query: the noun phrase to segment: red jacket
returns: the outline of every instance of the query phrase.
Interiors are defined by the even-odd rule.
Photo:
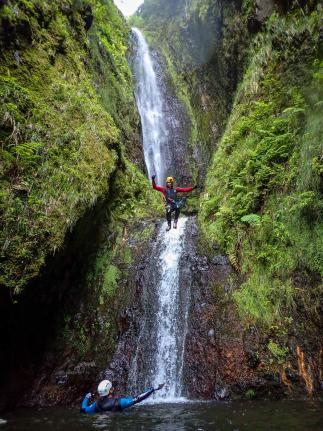
[[[155,181],[153,179],[152,184],[152,186],[154,189],[159,191],[165,194],[165,191],[166,187],[156,185]],[[193,190],[193,187],[177,187],[175,188],[176,192],[189,192]]]

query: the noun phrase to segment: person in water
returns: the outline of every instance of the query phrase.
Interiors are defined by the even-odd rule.
[[[191,187],[178,187],[174,188],[174,178],[170,176],[166,178],[166,187],[156,185],[155,181],[156,175],[152,175],[152,187],[156,190],[161,191],[164,195],[164,199],[166,211],[166,217],[168,225],[167,230],[168,232],[171,228],[171,221],[172,215],[171,217],[172,212],[175,212],[173,227],[175,229],[177,228],[177,224],[180,212],[180,209],[183,204],[183,200],[177,200],[177,192],[189,192],[195,189],[197,186]]]
[[[93,395],[89,392],[84,398],[82,402],[81,409],[81,413],[100,413],[110,411],[121,411],[142,401],[149,397],[152,393],[159,390],[163,388],[165,384],[161,384],[156,388],[150,388],[141,394],[135,397],[122,397],[118,398],[113,396],[113,390],[112,383],[108,380],[102,380],[98,386],[99,399],[89,405],[89,401]]]

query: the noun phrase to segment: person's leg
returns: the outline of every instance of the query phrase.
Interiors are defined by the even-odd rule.
[[[171,212],[170,208],[166,208],[166,218],[168,226],[166,229],[166,230],[170,230],[171,228]]]
[[[177,207],[175,210],[175,217],[173,226],[176,230],[177,226],[177,222],[179,217],[180,211],[179,207],[178,209]]]

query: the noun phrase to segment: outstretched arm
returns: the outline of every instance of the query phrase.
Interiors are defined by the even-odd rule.
[[[156,388],[152,388],[154,387],[148,389],[148,390],[134,398],[134,404],[138,403],[149,397],[152,393],[161,389],[164,387],[165,383],[161,384]]]
[[[155,179],[155,175],[153,175],[152,178],[152,187],[156,190],[161,192],[164,193],[165,189],[163,186],[160,186],[156,185]]]
[[[133,398],[132,397],[124,398],[119,399],[119,405],[121,409],[124,409],[133,405],[141,402],[147,398],[154,392],[163,388],[165,384],[161,384],[156,388],[150,388],[143,393]]]
[[[143,393],[139,395],[134,398],[134,404],[140,403],[141,402],[150,396],[155,390],[154,388],[150,388]]]
[[[195,188],[193,187],[176,187],[176,191],[179,192],[189,192],[193,190]]]
[[[154,392],[154,388],[149,388],[148,390],[143,393],[139,395],[134,398],[133,397],[121,398],[118,401],[120,409],[122,409],[122,410],[140,402],[147,398]]]

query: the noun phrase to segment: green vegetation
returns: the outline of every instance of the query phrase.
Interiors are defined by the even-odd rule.
[[[82,357],[84,357],[90,350],[94,346],[91,346],[91,338],[89,335],[89,331],[84,322],[82,322],[79,320],[72,321],[71,316],[66,316],[63,323],[59,341],[60,346],[64,345],[68,345]]]
[[[250,63],[236,96],[234,106],[224,135],[208,172],[205,192],[201,200],[200,222],[206,238],[219,243],[230,258],[234,266],[244,274],[245,281],[234,295],[240,313],[251,320],[270,325],[273,321],[281,319],[299,296],[306,303],[306,296],[311,296],[311,308],[315,310],[319,292],[318,282],[323,271],[323,236],[322,213],[323,203],[320,191],[322,177],[322,130],[318,127],[322,114],[322,65],[319,60],[319,24],[323,12],[319,9],[306,16],[302,10],[297,10],[284,17],[273,14],[267,24],[266,30],[257,36],[250,51]],[[302,295],[297,282],[297,273],[305,280]]]
[[[242,14],[239,2],[214,2],[210,0],[199,1],[191,0],[187,1],[181,0],[172,1],[146,0],[132,20],[139,20],[138,24],[143,30],[151,46],[161,53],[164,58],[168,73],[169,85],[173,87],[178,97],[185,109],[190,122],[190,162],[193,180],[200,182],[204,181],[205,171],[217,142],[223,131],[229,113],[238,79],[242,73],[245,54],[245,46],[249,38],[245,18]]]
[[[191,121],[191,160],[194,178],[201,180],[210,156],[214,151],[213,159],[207,173],[205,192],[200,202],[200,223],[208,249],[212,251],[212,243],[218,243],[228,255],[234,268],[243,275],[244,284],[233,296],[241,316],[251,323],[256,321],[268,327],[290,315],[297,301],[302,301],[308,311],[315,311],[319,302],[320,287],[319,282],[323,268],[322,217],[322,133],[319,126],[322,115],[322,69],[319,50],[319,22],[322,17],[322,8],[312,0],[302,9],[297,1],[290,5],[288,14],[284,16],[282,5],[276,5],[281,14],[275,13],[261,23],[255,24],[256,9],[254,0],[241,2],[171,1],[146,0],[137,16],[143,29],[151,44],[164,56],[170,80]],[[234,93],[236,98],[232,108],[231,103]],[[217,141],[224,131],[221,141]]]
[[[118,268],[113,265],[111,265],[106,268],[104,275],[103,288],[104,294],[105,292],[107,296],[113,296],[114,293],[117,286],[118,280],[120,276],[120,272]]]
[[[282,347],[277,344],[271,340],[270,340],[267,347],[268,347],[268,349],[274,357],[278,362],[279,364],[283,364],[285,361],[285,359],[289,349],[286,347]]]
[[[311,0],[303,10],[295,1],[288,15],[273,14],[255,35],[248,32],[249,17],[256,12],[254,0],[228,2],[169,0],[146,0],[139,14],[129,20],[130,24],[143,28],[150,42],[164,57],[170,86],[174,87],[191,120],[190,155],[194,180],[201,182],[213,152],[213,158],[207,173],[205,192],[200,201],[190,195],[183,211],[194,212],[200,203],[200,223],[208,249],[219,244],[243,279],[242,287],[235,289],[238,281],[232,278],[232,289],[227,293],[219,283],[212,288],[214,301],[221,305],[224,312],[233,299],[241,316],[247,325],[256,323],[266,329],[265,353],[271,362],[283,364],[289,352],[287,346],[288,330],[293,324],[304,327],[304,322],[295,322],[292,317],[297,304],[313,314],[317,313],[323,268],[322,181],[322,145],[323,69],[319,49],[319,37],[323,9]],[[46,260],[63,246],[66,236],[87,211],[100,202],[104,219],[97,249],[89,258],[83,273],[81,311],[72,317],[69,310],[60,311],[62,333],[57,350],[70,343],[83,359],[92,352],[101,352],[105,364],[108,344],[111,353],[117,333],[116,314],[128,297],[124,288],[129,269],[135,258],[132,248],[126,245],[128,230],[141,245],[152,236],[154,227],[148,226],[140,232],[133,228],[139,220],[162,214],[161,199],[138,168],[142,161],[138,130],[139,120],[134,101],[130,70],[126,60],[129,27],[110,0],[63,0],[52,2],[41,0],[8,0],[0,5],[0,159],[0,207],[1,227],[0,283],[17,295],[41,272]],[[244,395],[254,397],[256,392],[252,387]]]
[[[136,240],[143,241],[148,240],[152,235],[154,230],[154,226],[152,225],[148,225],[150,226],[145,227],[142,231],[135,233],[134,237]]]
[[[128,28],[113,4],[112,0],[103,0],[47,2],[40,0],[20,1],[8,1],[0,6],[1,39],[0,96],[2,102],[0,108],[0,153],[1,161],[0,170],[1,264],[0,284],[7,286],[17,293],[33,278],[38,275],[47,255],[53,254],[62,246],[65,236],[89,207],[93,206],[99,198],[120,196],[111,206],[114,220],[123,221],[153,213],[157,200],[150,191],[148,182],[135,166],[125,159],[125,155],[136,160],[139,152],[138,117],[133,97],[131,74],[126,59]]]
[[[255,389],[252,388],[248,389],[245,393],[245,398],[250,399],[251,399],[256,397],[256,393]]]
[[[102,223],[103,236],[98,250],[95,255],[89,258],[85,279],[83,283],[84,308],[77,315],[76,321],[66,316],[59,332],[61,335],[56,343],[59,351],[65,345],[67,340],[72,340],[74,351],[79,360],[96,355],[96,361],[102,361],[102,366],[106,366],[107,354],[112,354],[114,350],[114,345],[117,335],[117,327],[116,322],[119,311],[130,301],[131,291],[124,288],[134,256],[131,249],[127,244],[128,235],[140,242],[140,246],[149,239],[154,229],[154,225],[148,225],[144,232],[139,232],[136,228],[138,220],[151,219],[163,213],[162,201],[157,193],[153,191],[147,179],[132,163],[125,161],[125,167],[116,171],[111,194],[105,209],[108,219],[103,218]],[[65,314],[69,316],[68,309]]]
[[[128,18],[128,22],[129,26],[133,27],[142,28],[144,24],[144,21],[142,17],[135,15],[133,15]]]

